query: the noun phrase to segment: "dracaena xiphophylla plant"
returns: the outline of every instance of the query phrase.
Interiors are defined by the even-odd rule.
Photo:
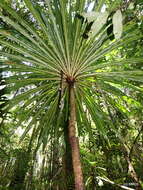
[[[68,129],[67,136],[71,148],[72,160],[75,182],[75,189],[84,189],[82,172],[81,168],[78,141],[76,134],[76,128],[79,135],[82,135],[82,131],[87,131],[92,139],[92,128],[96,127],[103,138],[107,139],[106,128],[111,127],[115,130],[112,115],[115,110],[121,110],[118,101],[123,102],[127,96],[123,90],[125,87],[129,90],[143,91],[137,85],[143,81],[142,76],[143,72],[139,70],[128,70],[124,71],[124,65],[131,65],[143,62],[142,58],[128,59],[122,58],[114,51],[124,45],[137,40],[141,37],[137,30],[132,31],[132,27],[129,23],[125,25],[122,33],[121,19],[117,19],[121,26],[116,25],[116,18],[123,15],[117,7],[114,11],[115,15],[108,9],[104,15],[101,11],[102,6],[107,4],[103,1],[95,2],[97,1],[77,0],[46,0],[41,4],[35,0],[23,0],[23,15],[16,7],[16,2],[12,5],[4,0],[0,0],[0,17],[1,21],[0,32],[0,41],[1,47],[0,54],[4,71],[9,71],[5,78],[9,92],[13,93],[17,92],[17,95],[12,98],[2,111],[14,109],[16,105],[20,105],[20,111],[28,110],[23,117],[19,119],[19,124],[25,122],[25,131],[22,137],[23,139],[33,126],[37,126],[38,148],[42,143],[46,146],[51,134]],[[107,29],[113,23],[108,23],[107,20],[113,14],[114,30],[116,39],[110,41]],[[112,60],[108,61],[108,54],[116,57]],[[94,16],[91,24],[89,15]],[[90,14],[89,8],[93,7]]]

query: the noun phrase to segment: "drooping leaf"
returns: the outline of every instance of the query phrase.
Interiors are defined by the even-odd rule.
[[[114,32],[115,39],[120,39],[122,35],[123,26],[122,21],[122,14],[120,10],[117,10],[115,14],[113,16],[113,34]]]
[[[87,20],[89,23],[94,21],[99,17],[101,13],[100,12],[90,11],[92,12],[82,13],[82,14],[85,19],[87,19]]]
[[[94,36],[99,32],[106,22],[109,14],[107,13],[109,12],[103,12],[105,13],[100,13],[96,20],[94,22],[91,28],[91,36]]]
[[[90,30],[89,34],[91,37],[94,36],[99,32],[106,22],[109,14],[107,13],[109,12],[100,13],[102,12],[97,12],[91,11],[93,12],[83,13],[84,18],[87,19],[88,23],[92,23],[93,22],[92,26],[91,27],[91,32]]]

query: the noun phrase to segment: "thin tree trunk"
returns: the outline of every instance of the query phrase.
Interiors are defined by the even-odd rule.
[[[130,152],[128,148],[125,144],[123,144],[124,152],[125,152],[124,155],[126,160],[128,164],[128,171],[134,181],[138,184],[136,188],[136,190],[141,190],[142,188],[137,174],[132,163],[132,161],[129,155]]]
[[[81,163],[80,159],[79,144],[78,137],[76,137],[76,126],[75,128],[76,122],[76,109],[75,102],[74,89],[73,85],[70,85],[69,88],[69,95],[70,111],[69,116],[70,114],[69,123],[69,127],[68,125],[69,133],[69,139],[71,147],[72,155],[72,159],[74,174],[75,186],[75,190],[84,190],[83,176],[82,171]]]
[[[129,157],[130,156],[125,156],[125,158],[128,164],[128,170],[132,178],[137,184],[136,190],[141,190],[142,188],[141,189],[141,184],[140,183],[136,172]]]
[[[74,181],[73,170],[72,157],[72,153],[70,144],[68,129],[69,120],[67,120],[66,122],[65,120],[64,135],[65,143],[66,147],[65,150],[65,154],[63,158],[64,172],[64,176],[66,180],[66,190],[70,190],[74,188]]]

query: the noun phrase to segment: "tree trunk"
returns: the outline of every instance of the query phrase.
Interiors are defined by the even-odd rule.
[[[136,172],[129,157],[130,156],[125,156],[125,158],[128,164],[128,168],[129,174],[130,174],[132,178],[137,184],[136,190],[141,190],[142,188],[140,183]]]
[[[75,100],[74,89],[73,85],[70,85],[69,88],[69,96],[70,110],[69,117],[70,115],[68,128],[69,132],[69,139],[71,148],[72,156],[72,161],[74,174],[75,186],[75,190],[84,190],[83,176],[82,171],[81,163],[80,159],[79,144],[78,137],[76,137],[76,126],[75,128],[76,122],[76,111]]]
[[[137,184],[136,190],[141,190],[142,188],[137,174],[132,163],[132,161],[129,155],[130,152],[128,148],[125,144],[123,144],[124,154],[126,160],[128,164],[128,171],[132,178]]]
[[[74,181],[73,170],[72,157],[72,153],[70,144],[68,129],[69,120],[67,118],[67,121],[65,121],[64,134],[65,146],[66,144],[65,154],[63,158],[64,168],[64,176],[66,183],[66,190],[70,190],[74,189]]]

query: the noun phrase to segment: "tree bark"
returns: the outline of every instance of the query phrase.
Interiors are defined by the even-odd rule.
[[[128,171],[132,178],[138,185],[137,184],[136,190],[141,190],[142,188],[137,174],[132,163],[132,161],[129,154],[130,152],[128,148],[125,144],[123,144],[124,154],[126,160],[128,164]]]
[[[74,188],[74,181],[73,170],[72,157],[72,153],[70,144],[68,128],[69,120],[67,120],[68,121],[65,121],[64,134],[65,144],[66,146],[65,150],[65,154],[63,158],[64,168],[64,175],[66,182],[66,190],[70,190]]]
[[[141,185],[139,181],[139,179],[135,170],[129,157],[130,156],[125,156],[125,158],[128,164],[128,170],[132,178],[137,184],[136,190],[141,190],[142,189]]]
[[[75,128],[76,122],[76,111],[75,100],[74,89],[73,85],[70,85],[69,88],[69,95],[70,111],[69,115],[70,115],[68,128],[69,132],[69,139],[71,148],[72,156],[72,160],[74,175],[75,186],[75,190],[84,190],[83,176],[82,171],[81,163],[80,159],[79,144],[78,137],[76,137],[76,126]]]

